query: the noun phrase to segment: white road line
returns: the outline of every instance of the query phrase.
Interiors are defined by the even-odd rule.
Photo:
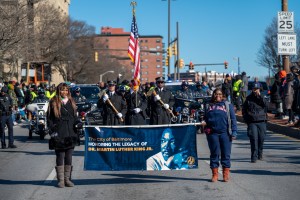
[[[222,168],[223,167],[219,166],[218,173],[221,174],[222,174]],[[209,165],[210,165],[210,161],[206,160],[203,160]]]
[[[56,176],[56,171],[54,167],[53,169],[44,182],[44,184],[50,184],[52,181],[52,179],[53,181]]]

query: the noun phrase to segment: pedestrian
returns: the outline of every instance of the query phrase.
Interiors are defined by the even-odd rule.
[[[136,82],[138,81],[132,80],[131,83],[131,87],[129,91],[130,92],[125,93],[125,97],[127,105],[126,122],[127,125],[146,125],[146,113],[147,103],[146,96],[140,91],[139,90],[139,83]]]
[[[226,76],[224,80],[224,83],[222,85],[222,91],[225,96],[227,100],[228,101],[232,103],[233,103],[232,99],[233,97],[232,84],[232,80],[230,75],[228,74],[226,74]]]
[[[239,111],[241,110],[241,95],[240,91],[242,86],[242,82],[241,77],[240,75],[237,75],[233,85],[233,101],[236,107],[236,110]]]
[[[242,81],[240,90],[241,96],[241,100],[242,102],[241,101],[242,105],[245,101],[247,96],[248,86],[248,78],[246,74],[246,72],[242,72]]]
[[[100,98],[97,104],[98,106],[103,108],[103,124],[106,125],[124,125],[124,117],[126,113],[126,102],[122,97],[121,95],[116,92],[116,81],[108,81],[107,83],[108,87],[107,91],[103,94],[101,100]]]
[[[293,73],[288,73],[286,76],[286,82],[284,86],[284,101],[286,110],[289,118],[288,121],[287,125],[289,126],[293,126],[295,122],[294,113],[293,109],[292,111],[292,106],[294,98],[294,84],[293,86],[294,81],[294,77]]]
[[[148,108],[150,112],[150,125],[152,125],[169,124],[171,121],[171,115],[170,113],[174,104],[174,97],[171,92],[171,91],[165,88],[164,89],[165,78],[163,77],[158,77],[154,80],[156,80],[156,84],[157,86],[152,92],[148,102]]]
[[[271,102],[275,104],[276,110],[275,118],[279,119],[283,119],[283,106],[282,99],[280,94],[281,90],[281,81],[277,72],[274,77],[274,82],[271,88],[270,92]]]
[[[242,113],[244,121],[247,125],[247,136],[248,136],[250,140],[251,150],[251,161],[252,163],[256,163],[257,159],[262,161],[263,157],[263,146],[265,138],[266,133],[267,111],[267,106],[268,106],[266,101],[263,97],[260,92],[261,84],[257,83],[253,85],[252,92],[247,96],[246,100],[243,105],[242,109]]]
[[[77,140],[76,130],[75,128],[77,124],[76,110],[76,106],[75,102],[71,96],[69,87],[66,83],[62,83],[57,86],[56,95],[52,98],[49,104],[48,113],[48,126],[50,130],[51,141],[55,141],[51,149],[54,148],[56,156],[56,170],[58,182],[58,187],[62,188],[66,186],[69,187],[73,187],[74,183],[71,181],[72,165],[72,157]]]
[[[236,139],[237,135],[237,121],[235,116],[234,109],[233,105],[229,102],[223,100],[224,96],[222,89],[218,88],[213,91],[211,101],[208,105],[207,110],[205,117],[205,128],[204,132],[206,133],[207,140],[210,151],[210,167],[212,171],[212,177],[211,181],[215,183],[218,179],[218,170],[221,156],[221,163],[223,170],[223,178],[224,182],[228,182],[231,164],[230,155],[231,157],[231,152],[232,140]]]
[[[2,149],[3,149],[7,148],[6,144],[5,135],[5,126],[7,126],[8,130],[8,139],[9,143],[8,144],[8,148],[17,148],[16,144],[15,146],[14,144],[14,140],[13,121],[12,115],[13,103],[11,98],[8,94],[8,90],[7,86],[3,86],[1,89],[0,100],[0,117],[1,115],[0,126],[1,130],[0,131],[1,141],[1,145]]]

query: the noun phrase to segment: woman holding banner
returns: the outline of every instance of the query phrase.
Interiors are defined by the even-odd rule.
[[[50,134],[51,138],[49,142],[49,148],[55,150],[56,156],[56,168],[58,183],[59,188],[68,187],[72,187],[75,185],[70,181],[71,176],[72,166],[72,157],[74,150],[75,145],[77,144],[77,140],[76,129],[78,126],[82,126],[82,124],[77,123],[76,110],[76,105],[71,95],[68,85],[66,83],[62,83],[57,86],[56,95],[51,100],[49,104],[48,113],[48,126],[50,130]]]
[[[232,140],[236,138],[237,134],[237,123],[234,111],[233,105],[228,102],[224,101],[223,102],[224,96],[221,89],[217,87],[213,92],[211,101],[208,106],[207,111],[205,118],[206,125],[205,130],[210,151],[210,167],[212,170],[212,177],[211,181],[215,183],[218,179],[218,170],[220,157],[221,155],[221,163],[223,170],[223,178],[224,182],[229,182],[229,170],[231,165],[230,161],[231,149]]]

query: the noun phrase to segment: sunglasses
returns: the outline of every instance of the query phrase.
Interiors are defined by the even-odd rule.
[[[116,86],[114,84],[110,84],[108,85],[109,87]]]
[[[164,81],[157,81],[158,84],[160,84],[164,83]]]

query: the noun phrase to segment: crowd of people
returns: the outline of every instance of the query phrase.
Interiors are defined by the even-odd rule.
[[[119,84],[115,81],[102,82],[98,84],[100,91],[97,106],[102,109],[103,125],[153,125],[170,124],[174,109],[176,98],[192,98],[198,96],[211,96],[211,100],[207,104],[203,125],[210,151],[210,166],[212,170],[212,182],[216,182],[218,178],[218,168],[221,163],[223,170],[223,178],[225,182],[229,181],[230,158],[232,141],[237,138],[237,125],[235,113],[241,111],[242,115],[247,126],[247,134],[249,138],[251,149],[251,162],[255,163],[259,160],[263,160],[263,146],[266,133],[266,123],[268,119],[267,110],[269,103],[275,104],[276,110],[275,118],[282,119],[288,116],[288,125],[299,126],[299,86],[299,79],[300,69],[294,65],[289,73],[282,70],[275,74],[273,84],[270,90],[270,102],[261,95],[262,85],[255,77],[251,93],[248,92],[248,78],[245,72],[234,77],[226,75],[223,84],[215,89],[205,81],[196,82],[196,89],[192,91],[189,87],[189,82],[182,81],[180,90],[173,92],[165,88],[165,77],[157,77],[154,82],[146,83],[142,85],[137,80],[123,81]],[[44,84],[38,86],[10,81],[1,85],[0,103],[1,109],[1,148],[17,148],[14,143],[13,130],[13,125],[22,120],[27,120],[31,118],[30,112],[26,111],[26,106],[38,99],[46,99],[50,100],[48,111],[48,122],[51,138],[59,138],[54,147],[56,155],[56,168],[58,181],[58,187],[74,186],[70,179],[72,168],[72,156],[77,138],[74,125],[78,126],[76,102],[87,100],[80,93],[80,88],[72,89],[75,94],[72,98],[70,87],[73,87],[63,82],[56,87]],[[6,146],[5,135],[5,125],[8,130],[8,146]]]

